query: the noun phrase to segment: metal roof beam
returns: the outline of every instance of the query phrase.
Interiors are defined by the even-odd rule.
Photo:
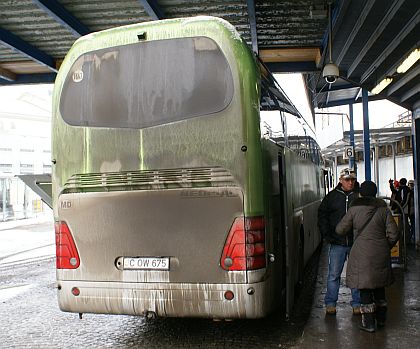
[[[314,61],[307,61],[305,62],[269,62],[265,63],[266,65],[272,73],[282,73],[303,72],[307,73],[310,72],[317,72],[318,70],[316,65]]]
[[[84,25],[76,18],[70,13],[60,4],[55,0],[32,0],[33,2],[46,12],[53,18],[62,25],[68,29],[72,32],[74,36],[79,37],[87,34],[91,32],[89,28]]]
[[[349,6],[351,1],[339,1],[338,3],[338,7],[335,6],[332,12],[332,20],[333,26],[332,30],[333,34],[333,38],[339,29],[347,13],[347,10]],[[327,28],[324,34],[321,45],[323,49],[320,61],[320,63],[324,64],[327,53],[328,48],[327,41],[328,43],[329,33],[328,28]]]
[[[420,8],[412,17],[408,23],[404,27],[395,37],[394,39],[387,47],[369,67],[366,71],[362,76],[360,82],[362,84],[364,83],[389,56],[401,43],[407,35],[408,36],[414,30],[418,23],[420,16]],[[378,77],[377,76],[377,80],[380,81],[384,78],[384,76]]]
[[[403,102],[407,100],[415,95],[420,92],[420,83],[419,83],[400,97],[401,102]]]
[[[13,81],[0,80],[0,86],[5,85],[26,84],[50,83],[54,83],[56,77],[56,73],[41,73],[39,74],[20,74],[16,75],[16,79]]]
[[[254,0],[247,0],[248,13],[248,17],[250,26],[251,37],[252,45],[252,49],[254,53],[258,55],[258,43],[257,38],[256,19],[255,4]]]
[[[314,61],[318,67],[321,57],[320,49],[317,47],[297,47],[295,48],[283,48],[261,49],[259,51],[259,57],[264,63],[273,62],[301,62]]]
[[[354,26],[343,47],[341,50],[340,54],[336,60],[335,64],[339,65],[353,42],[355,38],[358,34],[366,19],[373,7],[376,1],[374,0],[370,0],[368,1],[367,1],[361,13],[361,15],[358,19]]]
[[[356,100],[351,98],[352,99],[345,99],[332,101],[327,104],[325,103],[319,103],[317,107],[318,109],[330,107],[333,107],[357,103],[361,103],[362,101],[362,99],[360,98]],[[374,101],[384,99],[384,97],[382,97],[379,95],[375,95],[373,96],[369,96],[368,100],[370,101]]]
[[[0,78],[5,80],[8,81],[15,81],[16,79],[16,74],[6,69],[0,67]]]
[[[392,19],[394,18],[397,12],[405,1],[406,0],[399,0],[391,5],[388,11],[384,16],[382,20],[377,27],[366,43],[363,48],[355,58],[352,63],[347,72],[347,77],[350,77],[370,49],[378,39]]]
[[[330,93],[328,90],[327,93],[325,101],[325,105],[329,105]]]
[[[54,59],[50,56],[23,40],[16,36],[10,32],[0,27],[0,43],[2,43],[13,50],[17,51],[35,61],[49,68],[52,72],[57,72],[55,65]]]
[[[420,65],[417,65],[416,68],[410,70],[402,76],[399,80],[392,84],[391,85],[387,90],[387,95],[389,96],[397,91],[406,84],[413,79],[420,75]]]
[[[350,84],[342,85],[330,84],[330,87],[328,91],[323,90],[318,88],[315,92],[318,93],[329,92],[336,91],[347,90],[351,88],[356,88],[358,87]]]
[[[164,13],[160,6],[158,4],[156,0],[138,0],[150,17],[155,20],[159,20],[165,18]]]
[[[361,87],[360,87],[356,96],[355,99],[356,100],[361,97],[362,89]]]

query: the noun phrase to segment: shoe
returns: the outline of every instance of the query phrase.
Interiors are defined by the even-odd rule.
[[[336,306],[326,306],[326,314],[329,315],[336,315],[337,311],[336,310]]]
[[[381,306],[376,308],[376,314],[377,326],[379,327],[383,327],[385,326],[387,311],[387,307],[385,306]]]
[[[376,328],[376,326],[375,313],[369,313],[363,314],[362,312],[362,321],[360,326],[359,327],[361,330],[366,331],[371,333],[375,332]]]
[[[362,315],[361,324],[359,327],[361,330],[372,333],[375,332],[376,328],[376,323],[375,304],[373,303],[371,304],[362,304],[360,309]]]
[[[359,315],[361,314],[360,307],[353,307],[352,309],[353,315]]]

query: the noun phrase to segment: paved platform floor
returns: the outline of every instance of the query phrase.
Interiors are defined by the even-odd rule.
[[[344,286],[341,287],[337,307],[337,312],[336,316],[325,315],[324,297],[326,289],[326,284],[328,264],[328,250],[325,246],[321,253],[317,281],[312,310],[301,339],[295,348],[304,349],[308,348],[315,349],[345,348],[358,349],[395,348],[399,349],[412,348],[420,348],[420,252],[409,246],[407,250],[407,271],[400,268],[393,268],[395,279],[394,284],[386,289],[388,304],[388,319],[385,327],[372,334],[362,331],[358,328],[360,321],[360,316],[354,316],[349,302],[351,298],[350,289]]]

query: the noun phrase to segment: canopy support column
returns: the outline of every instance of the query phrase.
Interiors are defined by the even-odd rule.
[[[420,100],[414,104],[412,116],[412,124],[413,146],[413,159],[414,179],[415,183],[414,188],[414,200],[415,230],[415,235],[416,249],[420,251],[420,226],[419,221],[420,217],[419,206],[420,200],[419,183],[420,165],[419,161],[420,143]]]
[[[369,124],[368,101],[368,92],[366,89],[362,89],[363,116],[363,130],[364,148],[365,176],[365,180],[371,180],[371,170],[370,149],[370,139]]]
[[[353,104],[349,104],[349,113],[350,133],[350,146],[354,147],[353,148],[353,156],[349,158],[349,167],[355,171],[357,175],[357,170],[355,160],[355,149],[354,130],[354,125],[353,108]]]

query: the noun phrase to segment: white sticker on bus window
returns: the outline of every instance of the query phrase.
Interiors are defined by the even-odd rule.
[[[81,70],[77,70],[73,72],[72,77],[73,81],[76,82],[81,82],[83,79],[83,71]]]

